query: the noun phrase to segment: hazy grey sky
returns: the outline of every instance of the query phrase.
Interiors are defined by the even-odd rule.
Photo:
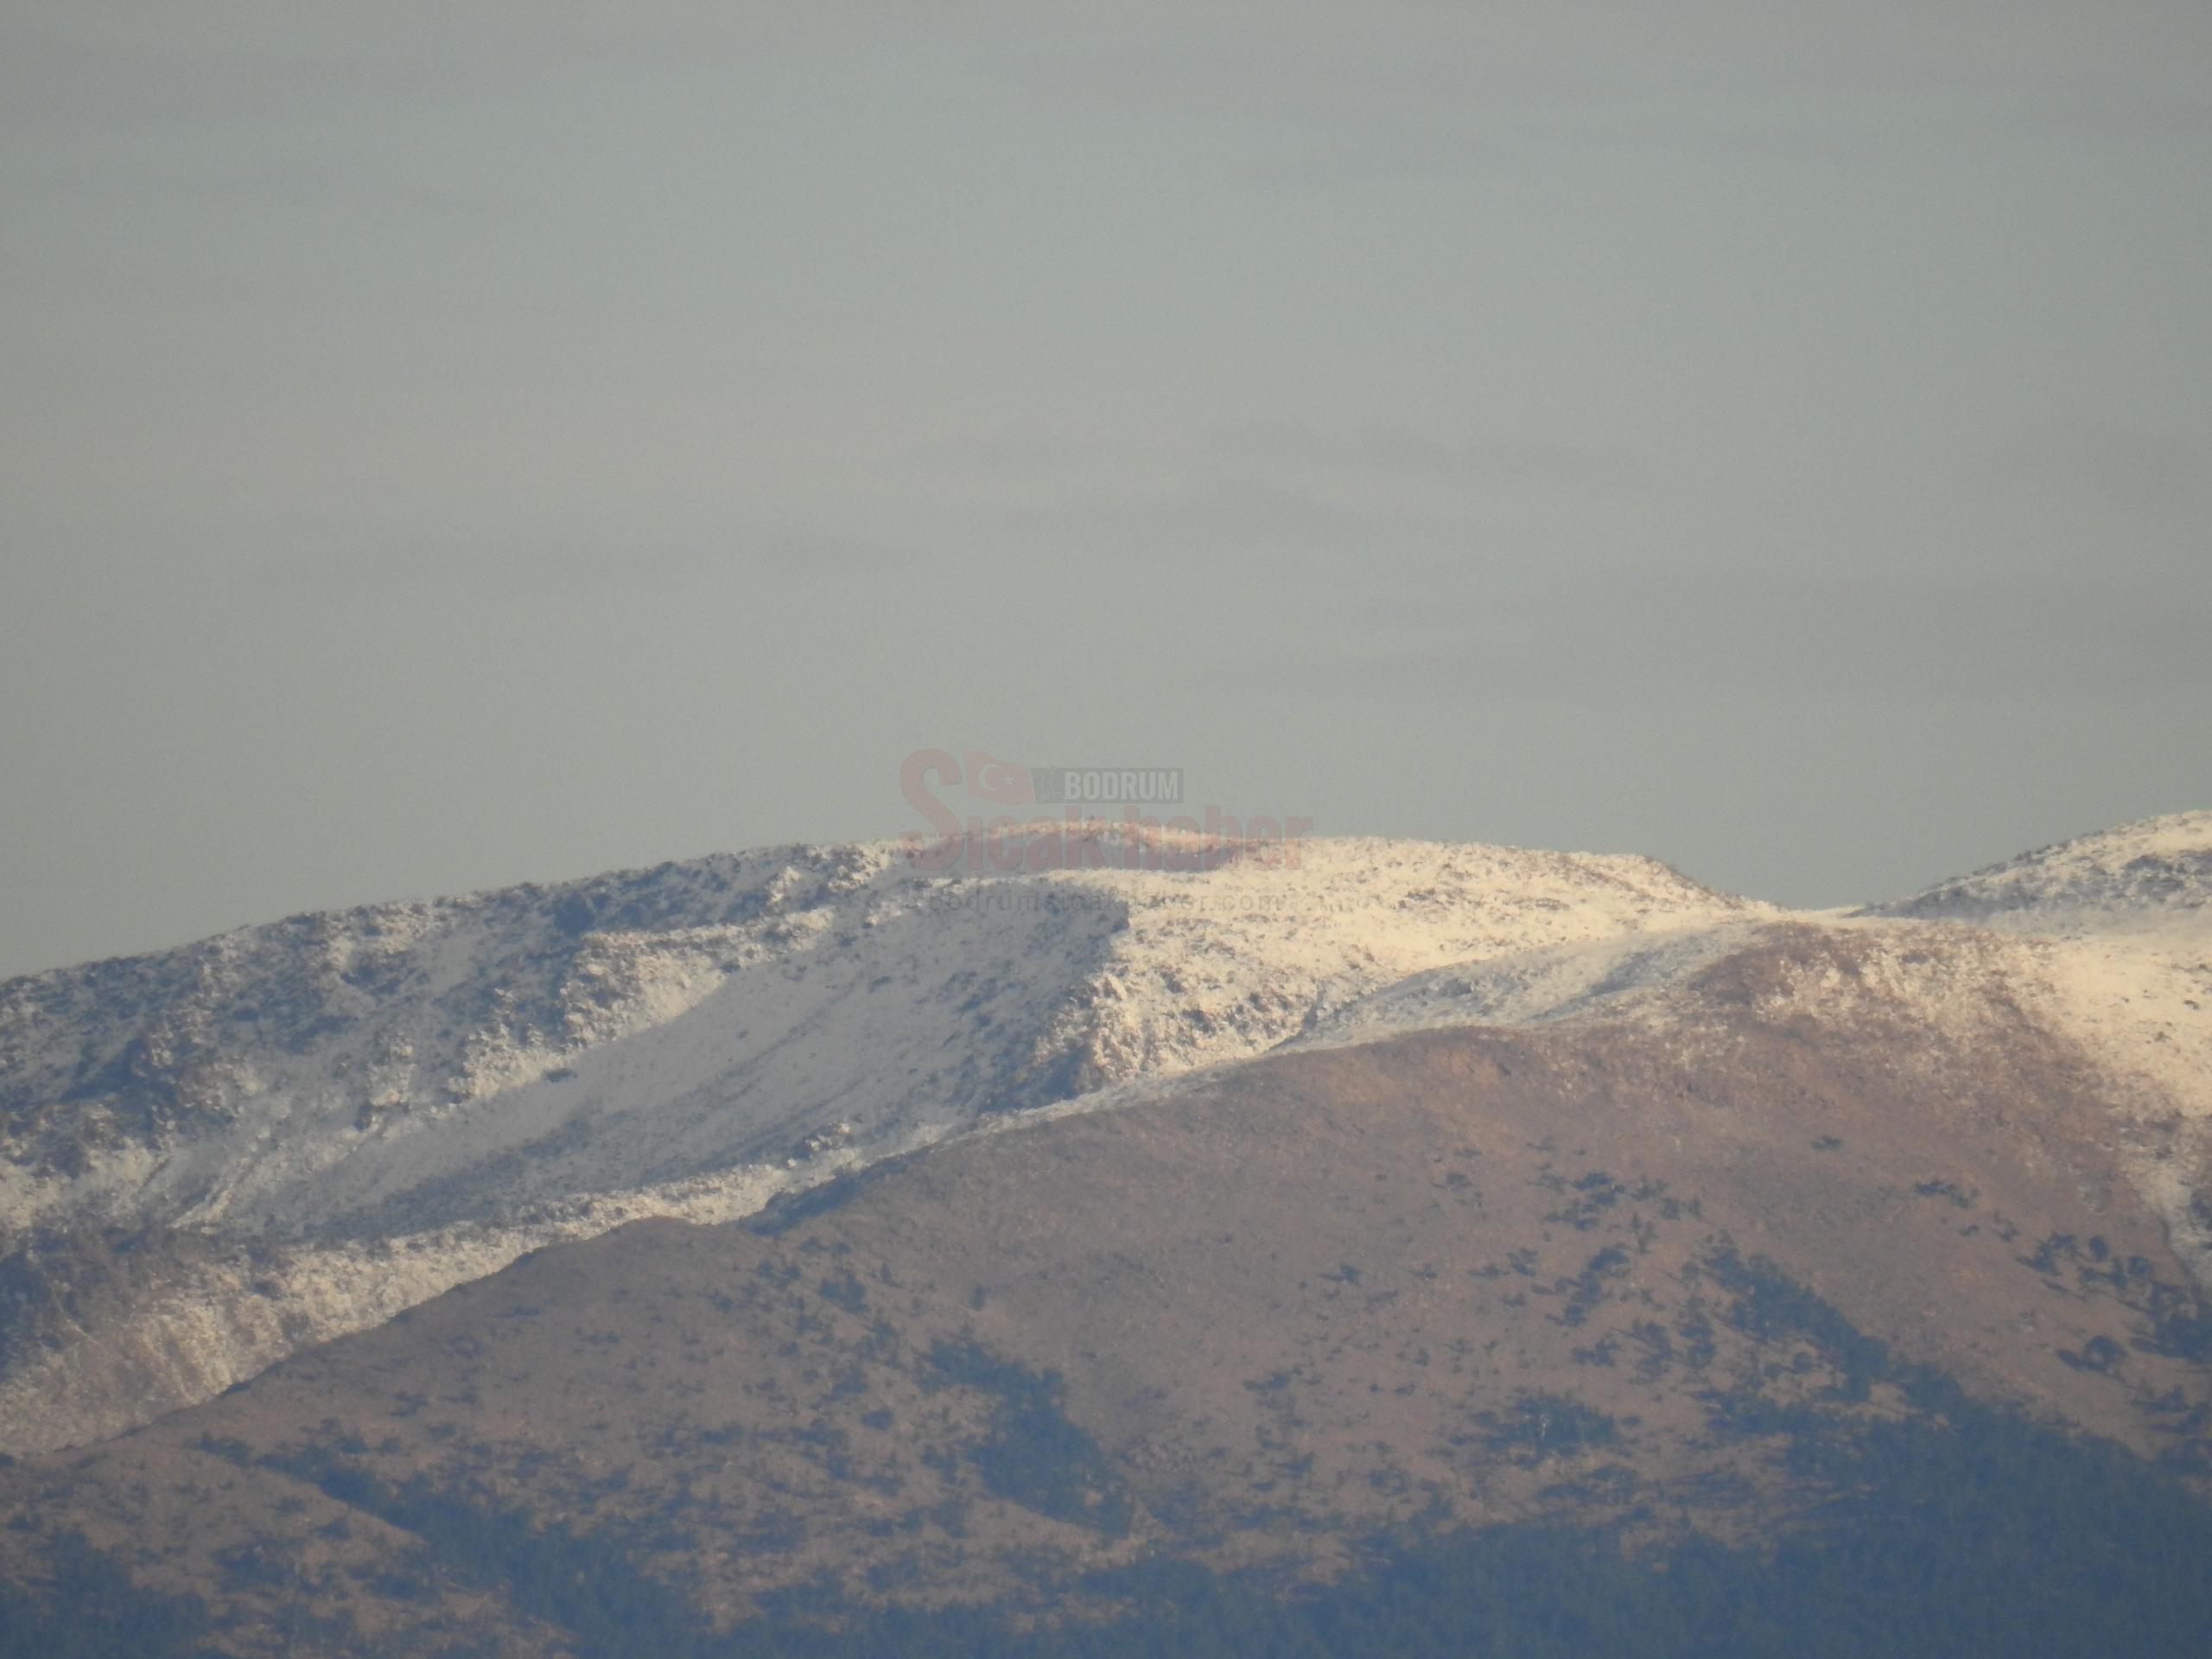
[[[899,759],[926,746],[1044,764],[1180,766],[1198,800],[1363,832],[1652,852],[1719,885],[1813,904],[1887,896],[2059,835],[2212,798],[2212,10],[2200,1],[1358,3],[378,3],[14,0],[0,33],[0,975],[162,944],[301,909],[568,874],[761,842],[903,833]]]

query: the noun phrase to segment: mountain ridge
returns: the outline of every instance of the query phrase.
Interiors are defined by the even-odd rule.
[[[1215,870],[1083,869],[1012,876],[936,876],[912,868],[897,843],[771,849],[545,886],[288,918],[175,950],[9,982],[0,998],[0,1402],[14,1451],[98,1437],[230,1386],[300,1345],[378,1321],[537,1246],[655,1214],[714,1223],[754,1212],[780,1192],[1018,1114],[1130,1099],[1275,1048],[1329,1048],[1421,1029],[1486,1024],[1535,1027],[1636,1011],[1665,1019],[1709,970],[1778,928],[1807,926],[1880,938],[1863,963],[1937,1003],[1948,994],[1915,930],[1959,930],[1943,897],[1901,901],[1911,914],[1796,912],[1713,892],[1650,859],[1442,843],[1325,838],[1303,843],[1296,868],[1235,860]],[[2212,1217],[2198,1218],[2190,1126],[2212,1112],[2197,1070],[2212,1053],[2212,975],[2193,907],[2173,908],[2156,951],[2132,928],[2088,930],[2074,906],[2048,938],[2022,925],[1939,950],[1986,960],[2107,1060],[2120,1128],[2190,1262],[2212,1267]],[[2103,831],[2108,848],[2149,844],[2183,860],[2212,846],[2212,814]],[[1768,992],[1823,1007],[1862,994],[1848,976]],[[1108,849],[1141,862],[1173,847],[1162,836]],[[2178,1111],[2185,1126],[2162,1141],[2141,1127]]]
[[[2086,1433],[2202,1492],[2212,1487],[2212,1321],[2106,1136],[2094,1059],[2014,1001],[2001,971],[1956,970],[1980,1016],[1959,1020],[1891,974],[1880,933],[1790,926],[1709,964],[1673,1016],[1418,1031],[1223,1066],[1107,1109],[1021,1114],[746,1218],[702,1227],[659,1217],[537,1251],[373,1329],[294,1354],[246,1385],[92,1449],[0,1470],[0,1575],[33,1581],[79,1535],[153,1592],[203,1596],[229,1653],[289,1652],[303,1611],[337,1651],[627,1652],[567,1601],[528,1593],[551,1573],[631,1611],[665,1604],[700,1653],[847,1651],[836,1646],[734,1646],[770,1613],[1112,1617],[1111,1574],[1150,1567],[1322,1587],[1357,1572],[1370,1539],[1483,1528],[1597,1527],[1649,1550],[1701,1538],[1738,1548],[1820,1533],[1857,1478],[1848,1447],[1910,1428],[1932,1457],[1996,1409],[2048,1459]],[[1840,1020],[1798,994],[1834,974],[1866,988]],[[501,1563],[483,1600],[461,1570],[489,1547]]]

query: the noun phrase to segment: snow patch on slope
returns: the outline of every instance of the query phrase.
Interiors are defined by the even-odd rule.
[[[245,1381],[302,1347],[376,1325],[458,1285],[495,1273],[533,1250],[562,1242],[592,1237],[634,1220],[667,1217],[709,1225],[751,1217],[781,1193],[831,1180],[868,1161],[856,1151],[839,1148],[796,1169],[781,1166],[748,1168],[626,1193],[550,1205],[527,1221],[505,1226],[467,1223],[369,1240],[293,1243],[202,1262],[143,1301],[128,1319],[89,1326],[78,1340],[42,1349],[0,1374],[0,1421],[16,1426],[8,1439],[20,1451],[80,1444],[127,1431],[147,1420],[146,1402],[197,1402]],[[918,1150],[935,1138],[924,1132],[882,1151],[881,1156]]]
[[[1959,920],[2033,942],[2054,1014],[2112,1069],[2189,1117],[2212,1117],[2212,812],[2192,812],[2151,819],[2038,849],[1891,905],[1867,907],[1859,916]]]
[[[1612,1017],[1656,1010],[1659,994],[1754,938],[1767,923],[1746,921],[1549,947],[1489,959],[1478,958],[1416,974],[1345,1006],[1297,1040],[1297,1046],[1341,1046],[1405,1032],[1471,1025],[1548,1026],[1601,1014]]]
[[[2041,849],[1862,914],[1962,920],[2030,941],[2037,951],[2038,1000],[2053,1023],[2095,1056],[2115,1084],[2116,1109],[2134,1144],[2126,1154],[2133,1180],[2164,1217],[2176,1247],[2212,1287],[2212,1213],[2202,1178],[2212,1170],[2212,812],[2197,811],[2144,820]]]

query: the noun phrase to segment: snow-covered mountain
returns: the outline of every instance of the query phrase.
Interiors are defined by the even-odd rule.
[[[1844,930],[1863,939],[1893,984],[1936,1013],[1965,962],[2007,976],[2118,1072],[2150,1075],[2191,1115],[2212,1114],[2212,811],[2149,819],[2041,849],[1899,900],[1843,912],[1783,912],[1766,907],[1717,922],[1580,939],[1458,962],[1397,981],[1341,1009],[1300,1039],[1307,1045],[1355,1042],[1382,1033],[1477,1023],[1537,1025],[1639,1008],[1656,1014],[1672,1006],[1699,971],[1777,926]],[[1846,995],[1840,986],[1805,988],[1810,1007]]]
[[[1313,842],[1296,869],[1243,863],[1196,874],[1114,868],[981,879],[925,876],[887,846],[777,849],[573,883],[297,918],[162,954],[41,975],[0,986],[0,1141],[8,1185],[0,1224],[10,1230],[74,1217],[281,1237],[380,1232],[784,1160],[809,1136],[866,1147],[1266,1049],[1373,990],[1438,965],[1764,913],[1648,861],[1366,841]]]
[[[1865,915],[1955,919],[2020,938],[2034,955],[2033,995],[2041,996],[2054,1024],[2101,1059],[2112,1080],[2119,1120],[2131,1126],[2165,1124],[2191,1154],[2176,1158],[2140,1151],[2132,1159],[2132,1178],[2166,1219],[2174,1244],[2212,1286],[2212,1191],[2190,1175],[2212,1134],[2212,812],[2198,811],[2147,819],[2044,848],[1936,887],[1897,904],[1869,907]]]
[[[1307,842],[1294,867],[1245,860],[1198,873],[1122,867],[984,877],[931,875],[892,844],[779,849],[545,887],[296,918],[166,953],[44,974],[0,986],[0,1249],[10,1252],[15,1313],[0,1329],[0,1415],[18,1446],[90,1434],[215,1391],[308,1340],[371,1323],[541,1243],[655,1213],[710,1218],[751,1212],[777,1192],[1008,1113],[1261,1053],[1412,974],[1597,939],[1710,927],[1772,912],[1704,888],[1651,860],[1362,840]],[[1160,863],[1155,842],[1109,847],[1116,865]]]
[[[1955,919],[2024,932],[2059,935],[2200,930],[2212,905],[2212,810],[2151,818],[2040,849],[1937,886],[1904,900],[1867,907],[1860,914]]]
[[[1938,1030],[2004,997],[2080,1047],[2111,1100],[2114,1135],[2139,1142],[2133,1177],[2212,1273],[2212,1221],[2187,1156],[2145,1125],[2212,1126],[2212,813],[2110,830],[1865,912],[1803,914],[1715,893],[1649,859],[1361,839],[1306,841],[1293,866],[1247,858],[1207,870],[1160,869],[1160,842],[1111,842],[1104,867],[999,876],[931,874],[890,844],[767,849],[579,881],[291,918],[173,951],[29,977],[0,987],[0,1451],[73,1443],[215,1393],[308,1342],[371,1325],[543,1243],[656,1214],[715,1220],[753,1213],[778,1192],[1020,1112],[1107,1103],[1287,1045],[1341,1046],[1421,1027],[1682,1017],[1731,962],[1790,929],[1849,936],[1851,970],[1768,988],[1817,1022],[1878,998]]]

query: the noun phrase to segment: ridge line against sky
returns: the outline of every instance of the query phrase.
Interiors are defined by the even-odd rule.
[[[580,874],[717,849],[901,834],[900,758],[930,747],[1035,763],[1182,767],[1198,799],[1352,832],[1650,854],[1714,886],[1800,906],[1885,899],[2066,835],[2212,801],[2212,333],[2200,276],[2212,260],[2212,14],[2185,3],[1846,5],[948,5],[513,7],[26,0],[0,26],[0,976],[163,945],[305,909]]]

